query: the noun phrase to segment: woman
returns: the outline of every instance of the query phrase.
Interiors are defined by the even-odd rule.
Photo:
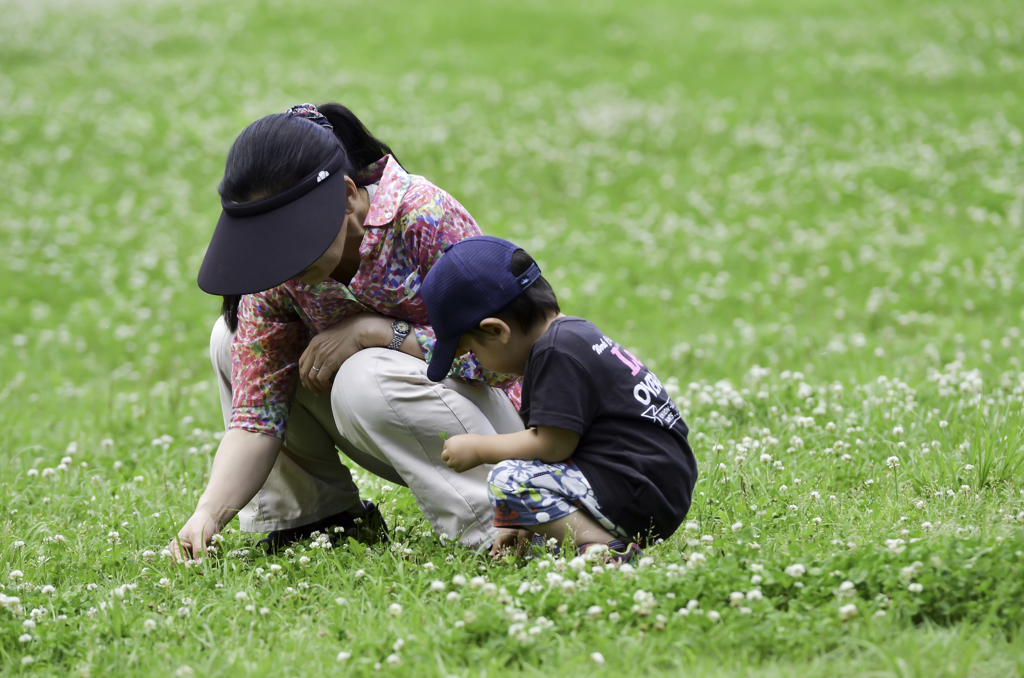
[[[227,431],[216,453],[205,493],[169,548],[176,557],[198,557],[236,512],[243,531],[266,532],[271,549],[320,531],[342,531],[369,542],[387,536],[384,522],[371,502],[362,502],[347,467],[340,462],[337,449],[370,472],[408,487],[435,530],[474,549],[492,546],[496,535],[486,489],[487,468],[456,475],[441,459],[443,433],[505,433],[523,429],[517,413],[520,384],[512,377],[486,372],[470,355],[459,359],[446,380],[433,384],[425,375],[435,339],[419,292],[421,281],[448,245],[481,232],[472,218],[455,199],[423,178],[405,173],[386,145],[373,137],[347,107],[305,104],[251,123],[232,144],[220,189],[223,211],[198,276],[202,290],[225,297],[224,313],[214,326],[210,344]]]

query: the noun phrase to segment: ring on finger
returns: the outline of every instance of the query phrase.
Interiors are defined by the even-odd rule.
[[[319,372],[321,368],[314,366],[310,368],[312,371]]]

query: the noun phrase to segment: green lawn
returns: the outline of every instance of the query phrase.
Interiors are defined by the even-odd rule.
[[[1017,676],[1024,674],[1024,278],[1024,13],[1014,1],[718,2],[264,2],[0,1],[0,636],[0,673],[92,675],[502,675]],[[191,512],[212,460],[221,421],[206,344],[220,301],[200,292],[194,279],[220,209],[215,189],[230,141],[250,120],[297,103],[332,100],[350,105],[414,173],[423,174],[458,198],[488,233],[514,239],[539,259],[568,313],[588,317],[654,367],[685,412],[702,475],[688,526],[632,571],[602,571],[551,557],[495,564],[438,541],[406,492],[361,474],[365,496],[383,504],[397,540],[387,549],[295,547],[293,555],[256,558],[253,536],[228,529],[221,555],[190,571],[175,567],[159,553]]]

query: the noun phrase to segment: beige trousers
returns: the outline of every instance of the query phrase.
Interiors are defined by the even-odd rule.
[[[443,445],[439,432],[488,434],[516,432],[524,428],[517,411],[500,389],[474,385],[452,378],[435,384],[426,378],[427,363],[399,351],[382,348],[362,350],[344,363],[335,378],[331,392],[317,397],[300,383],[292,400],[284,447],[262,489],[239,514],[242,531],[263,532],[301,526],[348,509],[359,503],[359,494],[348,468],[341,462],[337,449],[363,468],[394,483],[407,486],[435,530],[469,548],[482,549],[492,542],[496,534],[487,489],[488,464],[458,475],[440,459]],[[222,318],[214,326],[209,347],[217,379],[226,427],[231,413],[231,332]]]

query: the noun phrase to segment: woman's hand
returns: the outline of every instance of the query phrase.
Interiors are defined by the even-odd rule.
[[[193,514],[168,547],[173,561],[201,560],[214,537],[256,494],[268,478],[284,442],[275,437],[239,429],[230,429],[223,437],[213,460],[209,480]]]
[[[343,363],[358,351],[373,346],[386,346],[390,341],[391,321],[383,316],[371,313],[361,313],[349,317],[313,337],[309,344],[299,359],[299,372],[302,383],[317,396],[329,389],[334,376]]]
[[[507,553],[513,553],[521,557],[524,556],[532,541],[532,533],[526,530],[521,530],[513,528],[501,528],[496,539],[491,548],[489,555],[493,558],[499,558],[503,556]]]
[[[197,562],[202,560],[208,546],[212,544],[213,536],[220,533],[221,527],[210,513],[197,509],[196,511],[167,547],[171,555],[172,562],[186,562],[193,558]]]
[[[394,337],[391,318],[366,311],[347,318],[317,335],[313,338],[299,359],[299,372],[302,383],[317,396],[330,389],[332,380],[342,364],[358,351],[368,348],[387,347]],[[409,333],[399,350],[423,360],[423,354],[414,332]]]
[[[476,434],[464,434],[448,438],[445,442],[441,457],[448,467],[459,473],[475,468],[483,463],[479,453],[479,442],[484,437]]]

